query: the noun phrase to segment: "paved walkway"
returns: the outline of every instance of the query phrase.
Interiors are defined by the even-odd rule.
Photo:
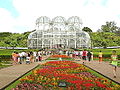
[[[24,64],[11,66],[0,70],[0,89],[4,87],[18,78],[27,72],[35,67],[39,64],[45,63],[47,61],[44,61],[40,62],[36,62],[29,65],[28,63],[28,65]],[[100,64],[96,61],[92,61],[89,63],[90,62],[85,62],[85,65],[88,66],[93,69],[112,79],[120,83],[120,68],[117,68],[117,78],[113,78],[112,67],[108,62],[103,62]],[[82,63],[82,61],[75,60],[75,62],[80,63]],[[45,59],[48,57],[43,57],[43,59]]]
[[[119,83],[120,83],[120,67],[117,68],[117,76],[115,79],[113,76],[113,70],[112,72],[113,67],[112,64],[111,66],[109,62],[103,62],[99,64],[99,62],[98,61],[94,61],[94,60],[90,62],[86,61],[85,64],[87,66],[102,74],[105,76],[106,76],[111,79]],[[83,63],[82,59],[81,61],[76,60],[75,62],[83,64],[81,63]]]
[[[0,90],[1,90],[1,88],[2,88],[9,84],[18,78],[23,75],[27,72],[34,68],[39,64],[46,63],[43,61],[41,62],[36,62],[29,64],[24,64],[26,63],[22,64],[15,65],[5,68],[1,69],[0,71]],[[43,57],[43,60],[47,58],[48,57]]]

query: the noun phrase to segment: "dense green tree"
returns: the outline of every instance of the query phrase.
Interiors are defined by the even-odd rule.
[[[21,33],[13,33],[5,32],[1,32],[0,35],[1,35],[0,38],[0,46],[11,47],[27,47],[27,43],[28,35],[32,32],[26,32],[19,34]]]
[[[120,40],[119,42],[120,37],[118,35],[117,37],[115,33],[107,32],[95,32],[90,34],[92,42],[92,46],[95,47],[104,47],[105,48],[111,46],[119,46],[120,44]]]
[[[0,47],[7,47],[8,46],[4,41],[0,41]]]
[[[13,33],[7,32],[0,32],[0,37],[4,37],[9,36]]]
[[[114,32],[118,31],[118,27],[117,27],[115,22],[113,21],[109,21],[111,22],[106,22],[106,25],[102,25],[101,27],[101,31],[106,32]]]
[[[85,27],[81,30],[87,32],[92,32],[92,31],[89,27]]]
[[[117,36],[120,36],[120,28],[117,28],[119,29],[115,32]]]
[[[83,28],[83,30],[89,32],[91,38],[92,46],[95,47],[103,47],[105,48],[111,46],[120,46],[120,29],[119,29],[115,32],[103,32],[102,30],[98,32],[91,32],[91,29],[87,27],[87,29],[85,28]],[[0,33],[0,47],[27,47],[27,42],[28,36],[32,31],[30,32],[25,32],[20,34],[18,33],[14,33],[4,32]]]

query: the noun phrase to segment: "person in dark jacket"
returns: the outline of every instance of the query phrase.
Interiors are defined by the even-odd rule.
[[[89,63],[91,60],[91,56],[92,54],[89,50],[87,54],[88,59]]]

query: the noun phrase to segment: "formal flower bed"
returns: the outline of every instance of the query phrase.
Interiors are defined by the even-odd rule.
[[[46,60],[61,60],[59,59],[66,60],[75,60],[69,56],[65,55],[52,55]]]
[[[49,56],[51,57],[60,58],[58,57],[63,58],[72,58],[70,56],[64,55],[53,55]]]
[[[107,79],[102,76],[95,74],[97,73],[90,70],[90,69],[86,67],[81,64],[76,63],[71,61],[50,61],[52,62],[47,62],[44,64],[38,69],[33,70],[31,75],[29,75],[21,79],[20,80],[21,83],[19,84],[14,88],[11,90],[120,90],[120,85],[117,84]]]

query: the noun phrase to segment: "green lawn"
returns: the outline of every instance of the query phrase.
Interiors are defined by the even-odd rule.
[[[112,51],[115,50],[117,51],[117,55],[120,55],[120,49],[92,49],[93,53],[98,55],[99,51],[101,50],[103,52],[103,56],[105,54],[112,54]]]

